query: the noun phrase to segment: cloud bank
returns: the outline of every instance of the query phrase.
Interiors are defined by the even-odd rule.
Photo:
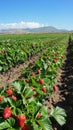
[[[25,28],[23,29],[28,28],[36,28],[43,27],[45,25],[35,22],[25,22],[21,21],[20,23],[10,23],[4,24],[0,24],[0,30],[5,29],[20,29]]]

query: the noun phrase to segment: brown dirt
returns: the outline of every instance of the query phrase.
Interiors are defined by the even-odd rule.
[[[33,56],[27,61],[26,62],[16,66],[17,67],[12,67],[9,71],[5,72],[2,74],[0,74],[0,84],[1,82],[0,87],[1,87],[10,85],[13,81],[17,80],[21,75],[23,68],[26,68],[29,64],[30,63],[34,63],[42,54],[43,53],[46,51],[44,50],[42,51],[41,51],[36,55]]]
[[[58,78],[57,82],[58,90],[54,93],[52,94],[50,98],[47,99],[47,97],[45,103],[48,107],[50,110],[51,106],[59,106],[65,109],[67,116],[67,121],[66,123],[63,127],[59,126],[55,121],[53,124],[53,130],[73,130],[73,54],[70,53],[70,47],[71,49],[70,43],[67,49],[66,58],[66,59],[60,71],[57,80]]]

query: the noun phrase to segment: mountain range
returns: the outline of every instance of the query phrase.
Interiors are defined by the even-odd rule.
[[[50,33],[63,32],[73,32],[71,29],[71,31],[64,29],[58,29],[52,26],[48,26],[44,27],[34,28],[30,29],[31,28],[22,29],[24,28],[20,29],[14,29],[16,28],[12,29],[6,29],[0,30],[0,33],[3,34],[7,33],[12,34],[16,34],[16,33],[20,34],[25,33]]]

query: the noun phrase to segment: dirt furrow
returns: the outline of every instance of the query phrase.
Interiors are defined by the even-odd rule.
[[[40,52],[36,55],[35,56],[31,56],[33,57],[27,61],[26,62],[16,66],[17,67],[13,67],[7,72],[2,73],[4,74],[0,74],[0,87],[6,86],[10,84],[14,81],[18,79],[19,76],[20,78],[22,71],[22,69],[27,67],[29,64],[29,63],[33,63],[47,50],[44,50]]]
[[[45,102],[45,103],[48,107],[50,110],[51,106],[58,106],[64,108],[67,114],[67,121],[65,125],[63,127],[59,125],[55,122],[53,124],[53,130],[73,130],[73,53],[72,55],[70,51],[71,47],[69,43],[67,50],[66,56],[66,60],[65,60],[63,65],[60,71],[58,76],[57,81],[58,90],[49,97],[51,98],[47,98]]]

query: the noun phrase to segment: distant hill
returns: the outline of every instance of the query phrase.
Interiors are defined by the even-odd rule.
[[[30,28],[22,29],[24,28],[20,29],[10,29],[0,30],[0,33],[7,34],[5,33],[9,34],[7,33],[12,34],[16,34],[29,33],[49,33],[62,32],[69,32],[69,30],[63,29],[58,29],[54,27],[50,26],[46,26],[46,27],[35,28],[31,29]]]

